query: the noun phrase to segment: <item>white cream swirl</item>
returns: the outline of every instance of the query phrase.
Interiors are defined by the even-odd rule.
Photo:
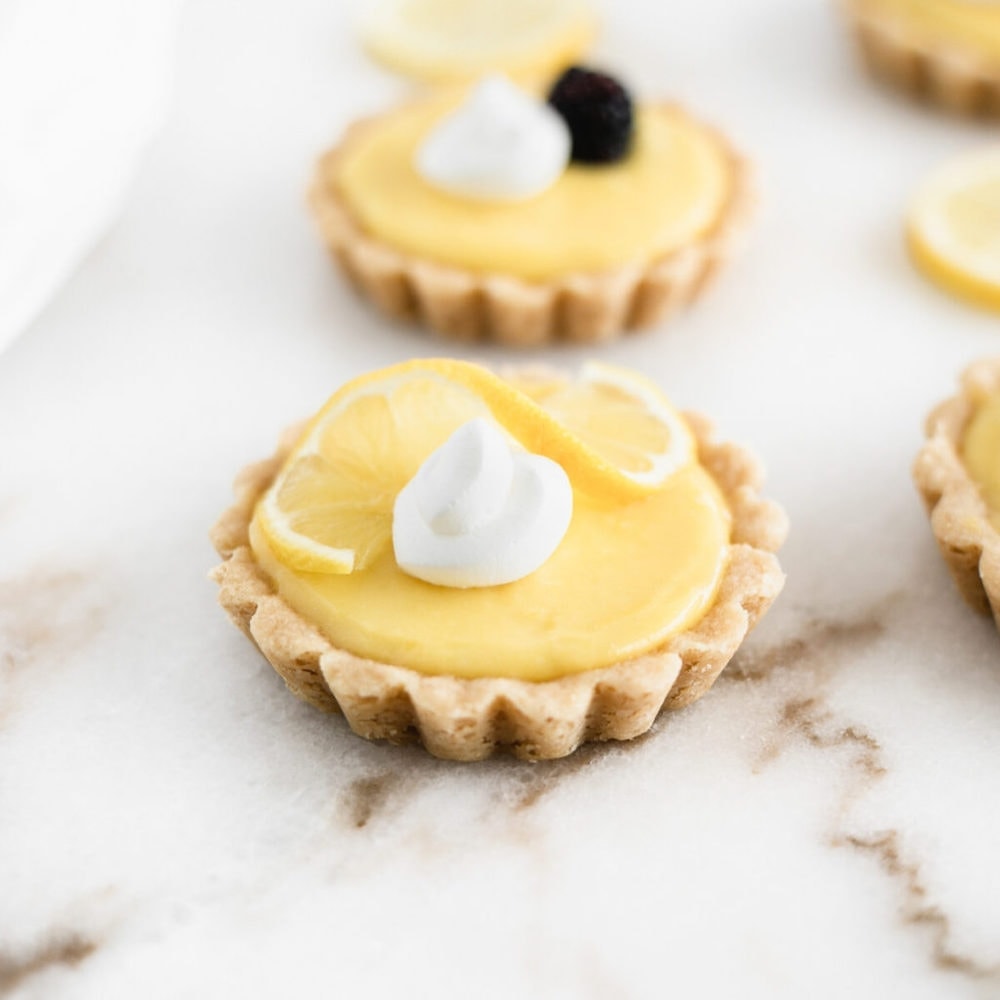
[[[430,583],[457,588],[488,587],[512,582],[533,573],[553,555],[570,525],[573,503],[572,488],[564,469],[550,459],[515,449],[503,431],[489,419],[477,418],[461,426],[449,439],[428,457],[396,498],[393,515],[393,545],[397,563],[404,572]]]
[[[560,176],[569,161],[571,145],[569,130],[561,116],[546,104],[532,97],[501,76],[488,76],[472,89],[463,105],[440,122],[417,150],[415,160],[416,171],[429,183],[451,194],[487,201],[515,201],[527,199],[544,191]]]

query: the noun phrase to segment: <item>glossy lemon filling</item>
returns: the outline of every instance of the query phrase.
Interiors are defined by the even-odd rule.
[[[602,166],[571,164],[549,189],[526,201],[512,204],[479,202],[446,194],[428,184],[413,167],[414,153],[439,119],[456,105],[454,97],[448,101],[409,106],[376,121],[349,146],[330,179],[339,189],[356,219],[369,234],[399,250],[448,265],[539,280],[575,271],[595,271],[648,262],[692,242],[716,225],[731,196],[732,169],[726,152],[715,137],[673,109],[651,106],[638,110],[634,143],[625,160]]]
[[[503,586],[465,590],[434,586],[404,574],[397,566],[390,547],[366,570],[344,575],[301,573],[288,568],[270,551],[255,517],[250,528],[251,547],[259,564],[270,575],[282,597],[335,645],[363,657],[408,667],[427,673],[467,677],[507,677],[541,681],[611,664],[647,652],[699,620],[714,601],[726,565],[731,517],[724,499],[708,472],[695,463],[676,472],[659,491],[641,500],[606,508],[576,491],[571,526],[555,554],[539,569],[521,580]]]
[[[991,523],[1000,530],[1000,393],[983,400],[972,417],[966,430],[962,447],[962,459],[969,473],[980,489],[989,511]]]
[[[866,0],[869,8],[892,17],[901,29],[909,32],[915,41],[932,45],[949,43],[980,55],[1000,65],[1000,4],[962,0]]]

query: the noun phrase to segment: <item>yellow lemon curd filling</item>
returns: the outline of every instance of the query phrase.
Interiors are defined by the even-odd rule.
[[[870,9],[892,16],[902,30],[908,31],[913,40],[921,43],[937,45],[949,43],[975,53],[1000,65],[1000,5],[973,0],[866,0]]]
[[[389,547],[365,570],[343,575],[311,574],[291,570],[276,559],[254,519],[250,536],[254,556],[275,583],[281,596],[335,645],[360,656],[429,673],[468,677],[509,677],[541,681],[615,663],[644,653],[698,621],[712,604],[725,566],[730,522],[727,506],[709,475],[695,464],[673,475],[663,489],[645,499],[604,510],[576,492],[571,526],[555,554],[538,570],[516,582],[492,588],[459,589],[430,585],[400,571]]]
[[[989,511],[991,523],[1000,530],[1000,393],[981,400],[966,429],[962,446],[962,459],[970,475],[979,487]]]
[[[539,281],[572,271],[598,271],[633,264],[643,264],[686,245],[713,228],[731,198],[732,171],[728,156],[718,139],[675,109],[656,105],[638,109],[632,149],[624,159],[611,165],[571,164],[548,190],[519,204],[477,202],[446,194],[427,183],[413,167],[415,152],[438,121],[458,103],[453,99],[409,106],[375,121],[352,141],[334,167],[332,178],[357,220],[370,235],[399,250],[448,265]]]
[[[286,602],[337,646],[359,656],[428,673],[465,677],[504,677],[541,681],[612,664],[647,652],[699,621],[713,603],[726,567],[732,516],[715,481],[693,456],[652,492],[638,499],[613,502],[584,491],[568,468],[575,501],[570,526],[555,552],[541,567],[516,582],[492,587],[461,589],[428,584],[403,572],[396,563],[391,544],[385,544],[359,569],[344,574],[308,572],[291,568],[277,556],[261,523],[261,504],[250,523],[250,544],[255,557]],[[414,471],[451,431],[430,421],[427,433],[410,434],[406,466]],[[391,443],[361,428],[365,454],[389,467]],[[386,404],[368,395],[349,416],[384,413]],[[393,495],[379,509],[390,513]]]

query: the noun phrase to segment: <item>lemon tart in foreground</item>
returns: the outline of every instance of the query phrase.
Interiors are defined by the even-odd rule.
[[[309,423],[289,433],[271,459],[248,468],[236,482],[237,501],[213,528],[213,542],[225,561],[214,572],[224,609],[261,650],[294,693],[322,709],[343,712],[355,733],[396,742],[419,740],[435,755],[460,760],[482,759],[500,748],[533,759],[564,756],[585,740],[631,739],[647,730],[661,709],[685,706],[705,693],[781,588],[784,579],[775,556],[787,529],[782,510],[759,496],[760,470],[754,459],[736,445],[715,443],[704,418],[678,413],[654,385],[635,373],[591,363],[574,378],[545,370],[515,370],[503,378],[470,363],[437,359],[409,362],[363,376],[342,387]]]
[[[448,337],[465,340],[494,339],[510,345],[531,346],[558,340],[599,342],[629,329],[649,326],[696,297],[733,248],[748,213],[747,166],[721,135],[668,104],[633,105],[623,86],[606,75],[574,67],[564,73],[543,102],[501,77],[487,78],[469,90],[428,98],[355,124],[320,162],[309,197],[325,241],[351,282],[387,315],[419,322]]]
[[[913,471],[915,483],[925,503],[937,543],[962,596],[974,609],[992,615],[1000,628],[1000,359],[985,359],[972,364],[962,375],[959,393],[939,405],[929,416],[926,427],[927,439],[916,460]]]
[[[845,7],[866,63],[876,77],[917,97],[955,112],[993,116],[1000,114],[1000,4],[986,0],[846,0]]]

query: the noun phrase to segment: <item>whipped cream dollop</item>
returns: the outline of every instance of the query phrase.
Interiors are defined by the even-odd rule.
[[[424,463],[396,498],[393,516],[393,544],[397,563],[404,572],[430,583],[457,588],[486,587],[512,582],[533,573],[553,555],[570,525],[573,503],[572,489],[566,471],[550,459],[518,450],[494,422],[478,417],[460,427]]]
[[[563,172],[570,158],[571,139],[567,124],[556,111],[518,88],[503,76],[489,76],[480,81],[470,92],[462,106],[441,121],[417,150],[415,164],[418,173],[430,184],[452,194],[486,201],[516,201],[533,197],[548,188]]]

